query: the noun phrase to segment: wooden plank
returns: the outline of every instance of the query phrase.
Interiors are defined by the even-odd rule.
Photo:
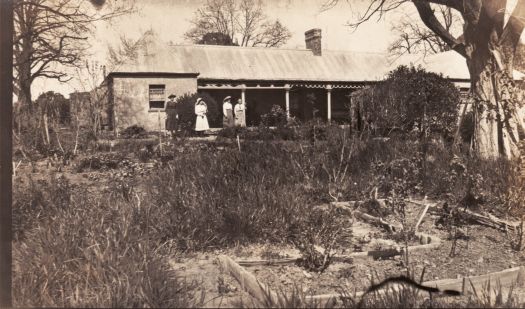
[[[421,284],[430,287],[436,287],[441,290],[454,290],[462,292],[465,295],[471,292],[471,287],[469,281],[471,282],[477,290],[481,289],[490,281],[494,285],[498,282],[503,287],[509,287],[514,284],[518,284],[520,286],[524,286],[525,280],[525,266],[520,266],[501,271],[478,276],[474,276],[456,279],[445,279],[425,282]],[[307,300],[316,300],[318,301],[334,299],[338,299],[342,296],[339,294],[322,294],[320,295],[307,296]],[[402,286],[398,284],[393,284],[389,286],[395,289],[399,289]],[[356,297],[360,297],[365,293],[362,291],[354,293]]]
[[[219,263],[224,271],[230,274],[238,281],[242,288],[259,301],[264,305],[270,300],[274,304],[279,303],[279,298],[277,294],[266,286],[258,281],[254,275],[246,270],[226,255],[221,255],[217,257]]]
[[[422,284],[430,287],[436,287],[442,290],[446,289],[462,291],[465,287],[466,292],[471,287],[469,281],[473,284],[476,289],[480,289],[490,280],[492,285],[498,282],[503,286],[509,286],[518,281],[521,281],[525,273],[525,266],[520,266],[501,271],[482,275],[469,277],[465,277],[466,281],[466,285],[463,284],[464,278],[454,279],[445,279],[426,282]],[[523,282],[519,283],[522,284]]]
[[[294,264],[300,256],[297,256],[293,257],[280,259],[262,260],[237,260],[236,263],[237,263],[241,266],[261,266],[266,265],[270,266],[275,265],[287,265]]]

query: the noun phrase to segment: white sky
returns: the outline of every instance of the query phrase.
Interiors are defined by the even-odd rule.
[[[391,32],[391,27],[402,14],[414,12],[413,6],[409,3],[402,6],[395,12],[391,12],[379,21],[376,17],[360,26],[356,31],[352,31],[346,24],[357,19],[356,13],[362,12],[368,1],[364,0],[340,0],[336,7],[323,12],[319,11],[322,5],[327,0],[263,0],[266,13],[270,19],[278,19],[292,32],[292,38],[282,47],[289,48],[304,48],[304,32],[313,28],[321,28],[323,49],[380,52],[386,52],[388,46],[395,38]],[[191,43],[184,40],[183,34],[191,27],[190,21],[195,11],[204,4],[206,0],[137,0],[137,12],[131,15],[121,17],[109,23],[98,23],[96,27],[95,36],[91,41],[92,47],[88,52],[92,55],[91,60],[96,60],[102,64],[104,63],[108,45],[118,45],[120,35],[136,39],[146,30],[153,29],[163,41],[179,44],[186,44]],[[55,80],[37,79],[33,84],[32,94],[35,99],[40,93],[51,90],[59,92],[67,96],[76,89],[83,92],[78,82],[72,81],[62,85]],[[518,0],[510,0],[508,8],[513,8]],[[525,43],[525,31],[521,41]]]

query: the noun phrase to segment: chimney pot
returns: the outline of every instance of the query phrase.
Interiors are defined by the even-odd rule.
[[[321,37],[322,39],[321,33],[321,29],[317,28],[315,28],[305,32],[305,40],[306,48],[312,50],[314,55],[319,56],[323,55],[322,54],[322,44]]]

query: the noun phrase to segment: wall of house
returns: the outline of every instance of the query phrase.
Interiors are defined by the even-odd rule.
[[[119,131],[133,125],[138,125],[143,127],[149,131],[156,131],[165,129],[166,111],[160,111],[160,125],[159,122],[159,112],[156,110],[151,110],[149,104],[149,85],[155,84],[156,85],[161,84],[165,85],[165,101],[168,101],[168,95],[173,94],[181,96],[187,93],[195,93],[197,90],[197,81],[196,77],[179,76],[167,77],[148,77],[128,76],[124,77],[116,76],[113,79],[113,91],[112,95],[114,102],[115,123]]]

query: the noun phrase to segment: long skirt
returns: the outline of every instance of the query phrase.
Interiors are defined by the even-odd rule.
[[[203,116],[197,116],[196,121],[195,131],[204,131],[209,130],[209,124],[206,116],[205,115]]]
[[[240,126],[242,127],[246,126],[245,116],[245,112],[244,110],[240,110],[235,112],[235,124],[236,126]]]
[[[223,127],[233,127],[234,125],[234,119],[233,112],[231,109],[227,109],[229,110],[226,110],[226,116],[223,116]]]

